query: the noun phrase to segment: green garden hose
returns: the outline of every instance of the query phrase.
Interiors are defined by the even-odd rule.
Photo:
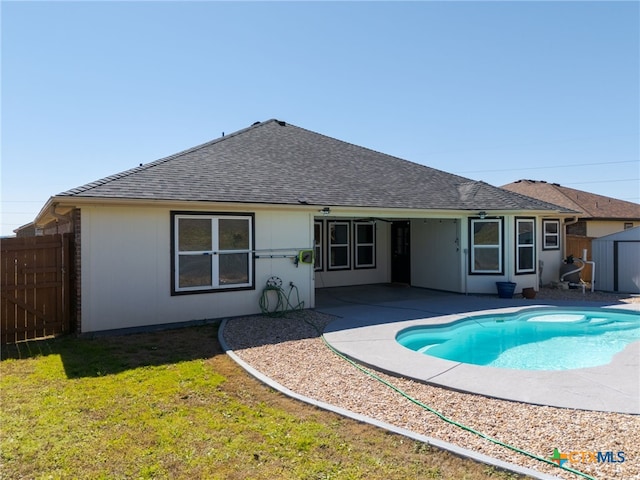
[[[304,302],[300,301],[298,288],[290,281],[288,295],[282,287],[282,280],[275,276],[273,276],[268,279],[260,297],[259,304],[262,314],[271,317],[282,317],[289,311],[304,310]],[[291,295],[295,290],[297,302],[294,306],[291,302]],[[275,301],[270,302],[270,297],[275,297]]]
[[[561,469],[590,480],[596,480],[594,477],[569,467],[561,466],[554,462],[548,459],[506,443],[485,434],[452,419],[444,415],[433,408],[418,400],[408,394],[399,388],[382,378],[373,372],[363,367],[338,351],[331,345],[327,341],[318,327],[311,322],[305,319],[304,321],[313,327],[321,338],[324,344],[335,354],[365,374],[383,384],[413,403],[435,415],[444,421],[476,435],[488,441],[534,459]]]

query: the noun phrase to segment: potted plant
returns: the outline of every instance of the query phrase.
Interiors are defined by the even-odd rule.
[[[499,298],[512,298],[517,284],[515,282],[505,281],[497,281],[496,284]]]

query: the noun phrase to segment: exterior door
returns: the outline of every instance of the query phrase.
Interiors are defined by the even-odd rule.
[[[618,292],[631,293],[640,293],[640,242],[631,242],[619,241],[614,243],[614,257],[616,258],[614,268],[614,290]]]
[[[397,221],[391,223],[391,250],[391,279],[392,283],[399,283],[410,284],[411,280],[410,263],[410,221]]]

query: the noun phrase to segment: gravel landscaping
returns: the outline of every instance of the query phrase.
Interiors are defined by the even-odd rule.
[[[228,321],[223,333],[229,348],[255,369],[296,393],[349,410],[362,415],[499,459],[567,479],[584,478],[496,444],[446,422],[433,413],[425,410],[382,383],[365,374],[331,351],[318,335],[333,318],[315,311],[290,312],[284,319],[256,316],[237,318]],[[565,465],[599,479],[640,479],[640,416],[556,408],[500,400],[453,391],[376,372],[379,376],[416,399],[455,421],[500,441],[544,458],[550,457],[556,448],[562,453],[578,452]],[[640,297],[587,292],[541,289],[536,299],[584,299],[617,303],[640,303]],[[615,460],[619,451],[624,453],[624,462],[597,462],[588,452],[612,452]],[[637,377],[628,381],[640,381]]]

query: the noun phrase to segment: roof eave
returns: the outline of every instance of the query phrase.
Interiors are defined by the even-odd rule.
[[[91,206],[161,206],[176,209],[211,209],[214,204],[216,208],[247,209],[295,209],[320,212],[321,208],[328,207],[332,208],[332,214],[347,216],[350,212],[357,215],[368,214],[379,216],[402,217],[414,217],[422,215],[450,217],[471,216],[476,212],[484,211],[489,216],[511,215],[576,217],[576,212],[567,209],[523,208],[445,208],[441,207],[431,208],[418,208],[342,205],[303,203],[271,203],[185,200],[101,197],[75,195],[71,196],[51,196],[34,220],[35,225],[42,226],[54,221],[61,212],[56,210],[67,210]]]

